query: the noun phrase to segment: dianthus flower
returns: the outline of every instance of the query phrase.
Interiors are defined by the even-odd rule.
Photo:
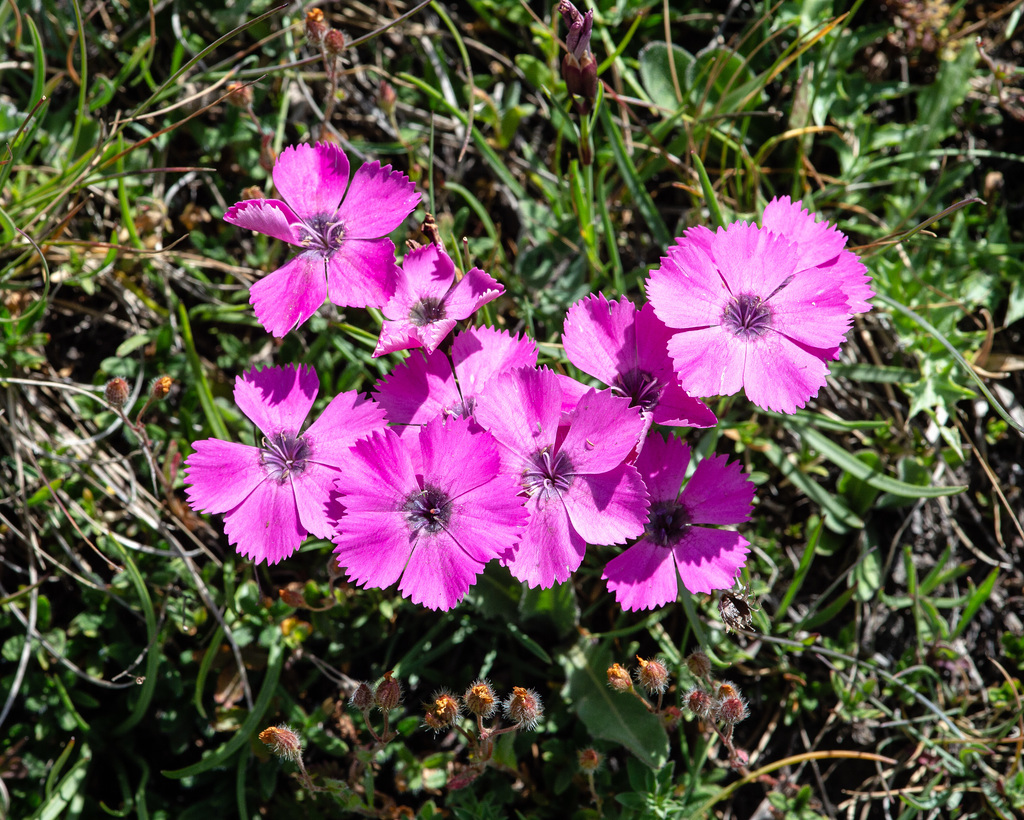
[[[487,562],[513,549],[527,517],[513,480],[500,470],[501,462],[495,440],[466,418],[436,418],[416,433],[400,436],[391,428],[353,445],[345,471],[335,482],[337,497],[332,499],[331,510],[335,525],[334,541],[337,560],[351,581],[363,587],[387,587],[400,580],[399,591],[414,602],[432,609],[450,610],[462,599]]]
[[[239,553],[258,562],[276,563],[297,550],[308,533],[327,539],[334,532],[325,512],[333,480],[349,459],[349,446],[358,439],[384,427],[384,414],[380,406],[352,391],[337,395],[314,423],[303,432],[301,428],[316,398],[320,382],[310,366],[287,366],[248,371],[236,379],[234,394],[236,404],[264,435],[258,447],[212,439],[195,442],[186,466],[187,501],[195,511],[224,514],[224,530]]]
[[[563,395],[558,377],[552,371],[519,368],[498,378],[478,399],[474,417],[505,449],[504,459],[517,477],[531,518],[513,557],[502,559],[515,577],[529,585],[545,588],[564,581],[580,566],[588,543],[604,545],[622,543],[641,534],[647,515],[647,492],[635,468],[624,461],[636,445],[644,421],[626,399],[591,389],[582,398],[561,427]]]
[[[672,333],[656,315],[650,303],[638,310],[627,298],[609,303],[601,293],[579,301],[568,310],[564,324],[563,342],[567,357],[579,369],[609,385],[613,393],[626,397],[640,412],[645,422],[644,435],[652,422],[669,426],[711,427],[717,423],[716,417],[703,403],[687,394],[679,385],[666,345]]]
[[[377,357],[394,351],[422,346],[431,354],[460,320],[468,318],[480,307],[504,293],[504,287],[479,268],[470,269],[456,284],[454,263],[449,256],[432,243],[408,252],[404,258],[394,294],[383,308],[385,319],[373,357]]]
[[[619,604],[626,610],[652,609],[677,600],[679,578],[690,593],[704,592],[731,587],[746,559],[749,543],[736,532],[697,526],[702,524],[727,525],[748,521],[754,488],[736,462],[729,464],[725,456],[710,456],[701,461],[680,493],[680,487],[690,460],[690,449],[682,440],[651,434],[636,460],[636,466],[645,482],[651,497],[649,517],[644,537],[608,563],[602,576]]]
[[[341,148],[331,143],[293,145],[282,151],[273,168],[273,182],[282,199],[248,199],[230,207],[223,218],[229,223],[268,235],[304,249],[300,254],[250,287],[250,301],[262,326],[278,338],[307,320],[328,297],[336,306],[382,307],[394,293],[397,275],[394,244],[388,237],[418,205],[421,198],[405,175],[377,162],[364,164],[350,177],[349,159]]]
[[[829,361],[836,358],[853,313],[868,308],[867,300],[872,294],[863,266],[853,253],[842,250],[846,237],[787,200],[774,200],[767,208],[764,228],[738,221],[713,233],[706,228],[692,228],[679,238],[647,280],[647,293],[657,315],[674,332],[667,345],[683,390],[694,396],[732,395],[742,387],[751,401],[761,407],[792,414],[824,386]]]

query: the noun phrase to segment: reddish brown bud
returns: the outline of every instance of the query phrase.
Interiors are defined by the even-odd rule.
[[[365,682],[361,682],[351,696],[349,700],[350,706],[362,712],[368,712],[370,708],[374,705],[374,693],[372,688]]]
[[[581,771],[587,774],[591,774],[597,770],[601,765],[603,761],[603,756],[595,748],[589,747],[578,751],[578,765]]]
[[[719,684],[716,694],[716,699],[721,700],[733,697],[739,697],[740,693],[737,687],[734,684],[724,681]]]
[[[699,688],[695,688],[686,695],[684,702],[686,706],[692,714],[699,718],[706,718],[711,714],[714,708],[714,703],[710,695],[704,690]]]
[[[296,762],[301,759],[302,741],[298,734],[285,724],[274,727],[270,727],[264,730],[259,734],[259,738],[271,751],[276,756]]]
[[[649,695],[664,693],[668,687],[668,672],[664,664],[658,659],[646,660],[637,656],[639,667],[636,672],[637,681],[640,685]]]
[[[703,651],[695,651],[686,658],[686,663],[689,670],[696,678],[707,678],[710,674],[712,668],[710,659]]]
[[[607,670],[607,677],[608,685],[613,689],[620,692],[629,691],[632,687],[632,683],[628,673],[619,663],[614,663]]]
[[[509,697],[504,705],[504,713],[509,720],[516,724],[518,728],[525,730],[533,730],[543,713],[543,707],[538,694],[533,690],[520,687],[513,687],[513,692]]]
[[[228,84],[226,87],[227,94],[226,99],[229,104],[242,108],[247,108],[253,103],[253,94],[251,86],[237,81]]]
[[[318,8],[313,8],[308,11],[305,20],[305,31],[307,42],[314,48],[319,49],[323,43],[328,30],[328,27],[324,21],[324,15],[322,10]]]
[[[390,711],[398,706],[402,698],[401,687],[399,681],[393,678],[393,670],[385,673],[382,681],[378,685],[374,694],[374,700],[377,708],[384,712]]]
[[[272,171],[277,159],[277,155],[272,144],[274,135],[270,132],[261,135],[259,159],[260,166],[268,173]]]
[[[302,585],[296,584],[290,585],[286,588],[279,588],[279,597],[289,606],[296,608],[303,608],[307,606],[303,595],[300,589],[297,589]]]
[[[339,30],[331,28],[326,34],[323,41],[325,49],[328,55],[335,57],[340,56],[346,49],[346,39],[344,33]]]
[[[733,725],[745,719],[749,713],[747,705],[742,697],[729,697],[719,702],[716,712],[719,720],[728,725]]]
[[[116,377],[107,382],[104,389],[104,395],[108,403],[114,407],[120,409],[125,405],[130,395],[129,385],[122,377]]]
[[[482,718],[489,718],[497,708],[496,698],[493,690],[488,682],[481,680],[472,684],[463,696],[463,701],[468,711]]]
[[[389,117],[394,113],[397,102],[397,96],[395,90],[391,84],[382,79],[379,84],[378,97],[378,103],[382,111]]]

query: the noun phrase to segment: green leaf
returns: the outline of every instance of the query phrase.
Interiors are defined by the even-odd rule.
[[[686,83],[686,75],[696,58],[684,49],[674,45],[668,46],[663,42],[652,42],[642,48],[639,55],[639,71],[642,84],[652,102],[671,113],[677,110],[688,100],[690,86]]]
[[[586,648],[576,643],[561,660],[566,672],[567,682],[563,690],[563,697],[580,718],[593,737],[619,743],[626,747],[646,766],[656,770],[665,764],[669,752],[669,743],[665,729],[658,717],[651,713],[631,694],[615,692],[606,685],[606,670],[612,663],[609,643]]]

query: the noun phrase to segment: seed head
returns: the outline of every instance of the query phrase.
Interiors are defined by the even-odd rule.
[[[543,713],[543,707],[539,696],[534,690],[521,687],[513,687],[513,691],[504,704],[504,713],[509,720],[516,724],[519,729],[528,731],[534,729]]]
[[[578,765],[581,771],[587,774],[591,774],[601,767],[603,760],[603,755],[591,747],[578,750]]]
[[[687,666],[692,675],[700,679],[707,678],[711,672],[711,662],[709,657],[703,652],[698,650],[689,655],[686,659]]]
[[[378,709],[384,712],[388,712],[397,707],[401,700],[402,695],[400,682],[392,677],[394,671],[392,670],[385,673],[382,681],[378,685],[374,694],[374,701]]]
[[[122,377],[116,377],[107,382],[104,389],[104,396],[109,404],[118,409],[122,408],[128,400],[130,393],[129,385]]]
[[[637,680],[641,687],[650,695],[664,693],[668,687],[668,672],[663,662],[658,659],[645,660],[637,655],[639,667],[636,671]]]
[[[351,696],[349,702],[352,707],[362,712],[368,712],[374,703],[374,692],[367,682],[361,682]]]
[[[498,709],[495,694],[488,681],[480,680],[475,682],[468,688],[463,697],[463,701],[468,711],[484,719],[488,718]]]
[[[275,727],[268,727],[259,734],[259,738],[271,751],[274,755],[297,763],[301,759],[302,741],[298,734],[286,725],[282,724]]]
[[[614,663],[607,670],[607,678],[608,684],[613,690],[621,692],[629,691],[632,687],[632,683],[628,672],[618,663]]]

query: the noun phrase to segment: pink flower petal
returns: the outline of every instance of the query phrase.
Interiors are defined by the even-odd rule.
[[[395,367],[376,386],[378,402],[384,409],[389,421],[394,424],[423,424],[441,413],[444,409],[462,401],[447,357],[442,353],[435,353],[427,356],[422,353],[412,353],[404,363]]]
[[[258,563],[265,561],[271,566],[294,553],[301,545],[307,534],[299,519],[294,492],[291,483],[266,479],[237,507],[224,515],[224,527],[230,543],[235,545],[238,553]]]
[[[266,475],[260,465],[258,449],[248,445],[212,439],[193,442],[194,453],[186,460],[184,480],[187,485],[186,494],[190,507],[199,512],[224,513],[236,507],[266,479]]]
[[[287,365],[281,368],[275,367],[247,371],[235,380],[234,399],[239,408],[268,438],[282,432],[297,435],[318,393],[319,381],[315,371],[307,365],[301,366]]]
[[[761,229],[755,225],[740,222],[719,229],[712,243],[713,258],[732,295],[737,296],[744,293],[750,293],[766,298],[795,272],[798,260],[797,249],[786,238]]]
[[[308,444],[315,462],[343,470],[350,461],[350,447],[355,441],[385,429],[386,420],[383,408],[375,402],[353,391],[346,391],[335,396],[313,424],[302,435]]]
[[[577,474],[603,473],[621,464],[640,440],[644,423],[637,408],[630,406],[628,399],[614,395],[609,391],[596,391],[592,389],[580,399],[572,415],[569,429],[559,449],[569,457]]]
[[[546,369],[519,368],[497,378],[478,398],[474,415],[481,425],[492,432],[496,439],[514,452],[528,454],[554,444],[560,419],[561,391],[556,374]]]
[[[845,246],[847,237],[826,221],[816,221],[815,215],[804,209],[801,202],[793,203],[789,196],[779,198],[774,198],[765,208],[762,219],[763,227],[777,234],[784,236],[798,248],[798,260],[797,269],[802,270],[824,264],[838,255]]]
[[[293,245],[301,245],[301,239],[295,226],[300,223],[300,219],[284,202],[275,199],[244,200],[230,207],[224,215],[224,220],[239,227],[267,235]]]
[[[691,523],[706,524],[731,525],[749,521],[752,502],[755,491],[754,485],[742,470],[739,462],[728,462],[728,457],[724,455],[707,456],[699,462],[692,476],[680,495],[680,502],[689,510]]]
[[[478,268],[473,268],[449,291],[445,299],[447,317],[452,320],[461,320],[467,318],[483,305],[494,300],[504,293],[504,287],[489,275]]]
[[[507,331],[499,331],[491,327],[469,328],[456,335],[453,342],[452,359],[464,397],[475,396],[497,375],[523,366],[534,367],[537,362],[537,346],[529,336],[511,336]]]
[[[849,300],[849,308],[852,313],[869,312],[873,306],[868,301],[875,295],[866,267],[857,255],[849,251],[844,251],[830,264],[820,269],[837,280]]]
[[[672,548],[679,576],[687,590],[692,593],[709,593],[716,589],[727,589],[731,587],[745,562],[749,543],[736,532],[695,527],[690,527],[684,539]]]
[[[361,166],[354,174],[344,200],[338,210],[338,216],[344,227],[345,236],[355,239],[375,239],[393,232],[421,202],[421,195],[415,190],[415,186],[405,175],[375,161]]]
[[[302,474],[290,478],[295,490],[295,503],[302,528],[319,538],[328,539],[334,534],[334,522],[329,520],[328,503],[334,484],[339,472],[336,468],[326,466],[308,460]]]
[[[567,357],[577,368],[609,385],[613,384],[617,376],[638,366],[638,345],[636,327],[637,311],[634,305],[624,297],[618,301],[608,302],[602,293],[585,298],[572,306],[566,314],[563,330],[562,339]]]
[[[678,595],[678,581],[675,563],[671,549],[655,545],[646,539],[642,539],[607,564],[601,578],[606,580],[609,591],[614,593],[617,601],[624,610],[630,611],[656,608],[674,602]]]
[[[436,536],[418,541],[402,576],[399,591],[413,602],[433,610],[449,610],[460,602],[483,569],[484,564],[473,560],[449,534],[442,532]]]
[[[809,346],[821,348],[830,348],[841,344],[851,322],[846,297],[832,278],[815,269],[797,275],[790,283],[773,296],[769,303],[772,311],[771,330],[780,333]]]
[[[667,440],[658,433],[651,433],[647,438],[635,464],[646,486],[652,503],[677,500],[690,460],[690,447],[681,439],[670,436]]]
[[[304,220],[317,216],[333,217],[345,193],[349,177],[349,163],[347,157],[339,146],[327,143],[317,143],[316,145],[302,144],[286,147],[277,158],[272,173],[275,187],[295,212]]]
[[[613,470],[597,475],[578,475],[567,493],[563,494],[565,509],[572,526],[586,542],[599,545],[622,544],[627,540],[642,535],[648,518],[648,493],[637,470],[632,465],[622,464]]]
[[[250,287],[250,302],[258,319],[265,329],[279,339],[303,323],[322,305],[327,292],[324,261],[322,256],[315,252],[306,252],[292,259],[282,267],[259,280]]]
[[[386,238],[372,240],[348,239],[343,240],[339,249],[329,258],[327,267],[328,295],[332,303],[341,307],[383,307],[393,294],[399,270],[394,259],[395,250],[392,241]]]
[[[730,294],[718,270],[707,255],[688,243],[669,247],[667,257],[662,257],[660,267],[652,271],[645,285],[647,294],[657,316],[668,328],[679,329],[701,328],[718,325]]]
[[[825,352],[804,347],[777,334],[766,334],[757,345],[747,347],[747,360],[744,367],[743,382],[747,397],[756,405],[778,412],[791,414],[817,394],[821,387],[825,385],[828,372],[827,363],[823,360]]]
[[[703,397],[733,395],[743,386],[747,346],[719,327],[702,330],[694,330],[677,333],[669,342],[669,352],[672,357],[681,386],[690,395]]]
[[[512,557],[503,561],[514,577],[532,587],[550,588],[553,584],[564,582],[581,565],[586,549],[586,543],[570,525],[564,509],[556,497],[539,504],[537,498],[529,498],[526,505],[530,518],[519,545]]]
[[[456,279],[454,263],[447,254],[441,253],[435,245],[430,244],[410,251],[404,257],[396,283],[394,294],[383,309],[384,315],[391,320],[408,321],[411,310],[426,297],[442,301]]]
[[[423,346],[419,337],[418,329],[406,320],[386,320],[382,324],[378,340],[372,357],[376,358],[389,353],[401,350],[419,347]]]

